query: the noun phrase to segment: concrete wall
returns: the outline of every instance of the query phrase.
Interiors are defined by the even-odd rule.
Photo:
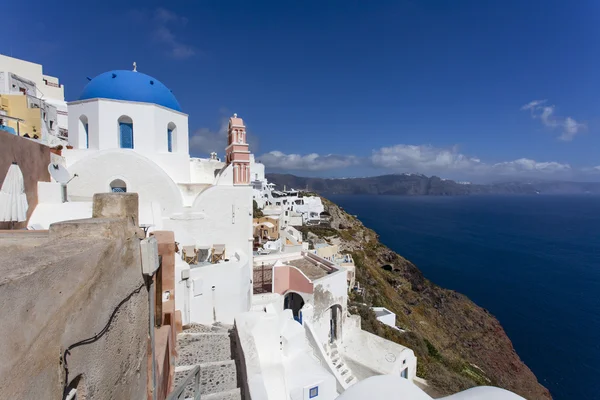
[[[13,161],[17,162],[23,174],[24,179],[25,191],[29,207],[27,214],[27,218],[29,219],[38,202],[38,181],[50,182],[50,177],[48,167],[51,157],[49,148],[35,141],[13,135],[4,131],[0,131],[0,182],[3,182],[8,169]],[[14,228],[17,229],[26,228],[27,222],[21,223],[15,223]],[[8,229],[11,224],[7,222],[0,222],[0,229]]]
[[[121,218],[100,218],[63,222],[52,225],[47,237],[14,240],[10,235],[0,238],[0,317],[3,322],[0,326],[0,358],[0,384],[3,398],[61,400],[66,372],[63,366],[68,368],[68,383],[78,379],[78,398],[99,399],[145,399],[147,395],[148,293],[142,279],[138,230],[130,221],[131,217]],[[61,355],[71,346],[66,362]]]

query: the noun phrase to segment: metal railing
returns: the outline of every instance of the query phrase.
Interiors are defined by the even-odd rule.
[[[178,386],[168,395],[167,400],[176,400],[185,399],[184,395],[186,391],[187,386],[191,383],[193,377],[194,380],[193,387],[194,392],[193,397],[194,400],[200,400],[200,366],[198,365],[192,368],[184,380],[180,382]]]

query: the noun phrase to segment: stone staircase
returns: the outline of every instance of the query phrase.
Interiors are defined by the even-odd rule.
[[[200,391],[202,400],[241,400],[241,395],[238,380],[236,364],[233,358],[231,336],[231,326],[217,324],[209,326],[195,324],[186,328],[177,338],[177,362],[175,370],[175,388],[195,366],[200,366]],[[189,384],[183,397],[190,399],[194,397],[193,386]]]
[[[332,363],[344,381],[346,386],[346,388],[358,382],[358,380],[353,374],[349,366],[347,366],[342,357],[335,343],[327,343],[324,348]]]

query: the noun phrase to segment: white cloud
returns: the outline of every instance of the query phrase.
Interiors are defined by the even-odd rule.
[[[546,177],[568,178],[579,173],[590,172],[590,169],[575,170],[568,164],[553,161],[543,162],[525,158],[495,163],[485,162],[478,158],[461,153],[456,146],[449,148],[439,148],[429,145],[415,145],[400,144],[373,150],[370,157],[359,157],[351,155],[321,155],[314,153],[304,155],[296,154],[287,154],[280,151],[273,151],[256,158],[265,164],[267,168],[288,171],[324,171],[354,167],[359,167],[365,169],[379,169],[383,173],[420,173],[460,179],[469,177],[482,179],[497,178],[517,178],[522,177],[533,178],[537,177],[541,178]],[[600,173],[600,165],[595,171]]]
[[[293,154],[288,154],[278,151],[272,151],[256,158],[268,168],[280,170],[297,170],[320,171],[350,167],[359,163],[359,158],[354,156],[338,155],[333,154],[321,155],[314,153],[305,155]]]
[[[427,145],[413,145],[400,144],[390,147],[384,147],[373,151],[370,160],[374,166],[383,168],[406,171],[419,171],[432,172],[448,170],[456,170],[473,169],[479,167],[481,163],[479,159],[467,156],[458,152],[456,147],[448,149],[442,149]]]
[[[535,172],[536,173],[549,174],[570,172],[572,169],[570,165],[556,162],[538,162],[534,160],[525,158],[523,158],[512,161],[497,163],[490,166],[491,171],[495,173],[506,175]]]
[[[183,28],[187,25],[188,19],[164,8],[157,8],[151,14],[146,10],[135,10],[131,13],[141,24],[150,26],[152,30],[152,37],[154,41],[163,45],[166,53],[171,58],[183,60],[191,57],[196,54],[196,49],[191,45],[185,43],[178,38],[173,29],[175,27]]]
[[[566,117],[566,118],[555,115],[555,105],[546,105],[547,100],[535,100],[521,107],[521,110],[529,110],[533,119],[539,118],[544,126],[553,129],[559,128],[561,131],[561,135],[557,138],[560,140],[567,141],[571,141],[575,135],[586,128],[586,125],[578,122],[571,117]]]

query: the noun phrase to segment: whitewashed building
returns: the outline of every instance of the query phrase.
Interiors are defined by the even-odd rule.
[[[60,195],[50,195],[61,190],[58,184],[42,184],[40,203],[30,219],[30,225],[42,228],[67,216],[83,216],[92,209],[81,204],[90,204],[94,193],[111,192],[135,192],[139,194],[140,222],[146,230],[172,230],[188,262],[178,261],[175,279],[177,287],[176,307],[182,311],[182,322],[212,323],[217,322],[232,323],[235,315],[249,309],[251,300],[252,236],[252,193],[250,169],[251,155],[248,147],[244,122],[235,114],[230,119],[225,162],[220,161],[214,154],[208,159],[190,158],[188,138],[188,115],[184,113],[172,92],[156,78],[136,71],[115,70],[100,74],[88,83],[78,100],[69,103],[69,144],[74,148],[62,150],[64,164],[73,178],[67,185],[68,203],[60,203]]]

